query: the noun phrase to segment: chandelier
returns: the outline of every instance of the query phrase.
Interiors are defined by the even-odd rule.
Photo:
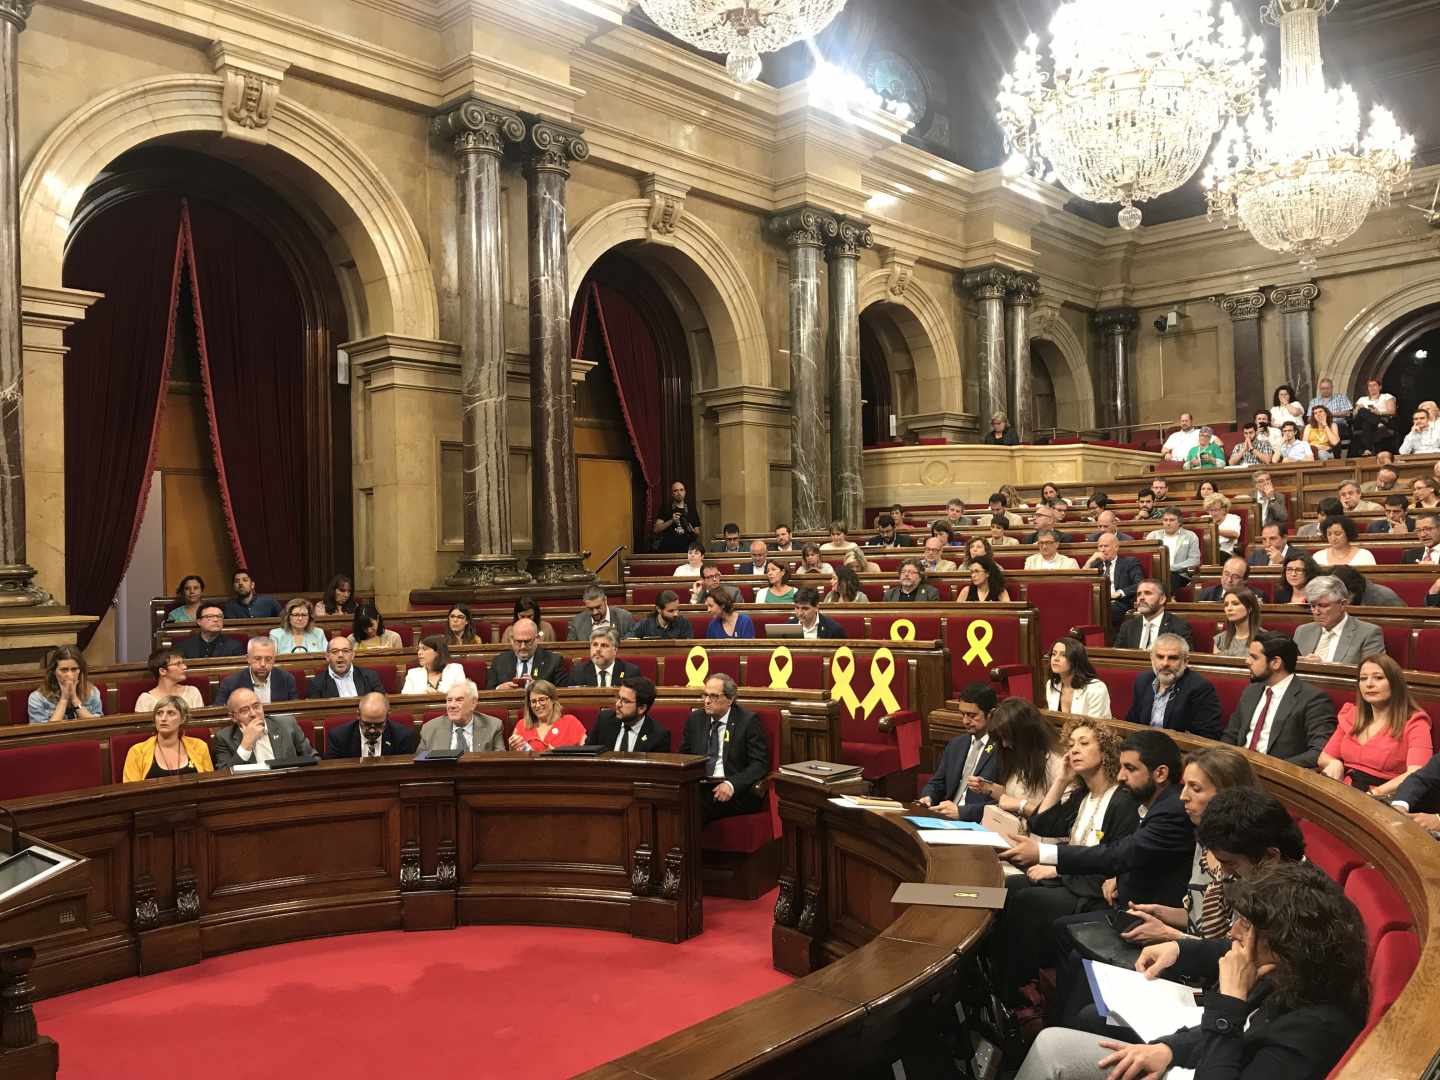
[[[703,51],[727,54],[726,67],[733,78],[740,83],[753,82],[761,73],[761,53],[778,50],[798,40],[815,35],[831,22],[844,6],[846,0],[638,0],[646,15],[662,29]]]
[[[1245,115],[1254,104],[1263,70],[1263,45],[1257,36],[1246,42],[1243,25],[1228,1],[1214,14],[1214,0],[1073,0],[1060,8],[1050,26],[1053,77],[1041,69],[1037,36],[1031,35],[1001,85],[999,119],[1009,157],[1004,168],[1011,176],[1036,171],[1090,202],[1120,202],[1119,224],[1127,230],[1137,228],[1143,215],[1133,204],[1177,188],[1195,173],[1226,118]]]
[[[1340,0],[1269,0],[1261,16],[1281,29],[1281,86],[1267,93],[1268,118],[1258,109],[1244,125],[1228,124],[1204,178],[1210,218],[1220,215],[1227,226],[1237,219],[1259,243],[1270,250],[1298,255],[1302,269],[1313,270],[1318,253],[1348,238],[1360,228],[1371,207],[1388,205],[1391,192],[1407,180],[1415,146],[1414,137],[1402,132],[1389,110],[1376,106],[1372,111],[1368,130],[1362,134],[1360,109],[1356,93],[1347,85],[1334,90],[1325,85],[1319,42],[1319,18],[1333,10]]]

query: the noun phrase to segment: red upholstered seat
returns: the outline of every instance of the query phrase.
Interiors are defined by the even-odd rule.
[[[28,724],[28,698],[33,688],[18,688],[5,691],[9,724]]]
[[[438,622],[425,622],[419,627],[421,637],[436,636],[444,636],[448,631],[448,624],[443,621]]]
[[[756,629],[756,639],[763,639],[767,638],[766,625],[786,622],[792,617],[793,611],[791,605],[776,604],[757,610],[753,610],[747,613]]]
[[[484,688],[487,672],[487,665],[485,660],[478,658],[462,658],[460,662],[467,679],[475,683],[477,687]]]
[[[826,687],[826,657],[818,653],[805,654],[792,652],[786,685],[792,689],[818,690]],[[746,685],[758,688],[768,688],[772,686],[771,662],[774,648],[766,651],[746,654]],[[784,644],[776,641],[775,649]]]
[[[141,694],[153,686],[155,682],[147,674],[144,678],[136,679],[123,679],[118,682],[116,700],[116,713],[127,713],[135,711],[135,704]]]
[[[376,676],[385,690],[389,693],[399,693],[400,683],[397,677],[395,665],[391,664],[378,665],[380,666],[359,665]]]
[[[1425,598],[1432,579],[1419,575],[1409,575],[1402,577],[1378,577],[1373,572],[1366,576],[1373,579],[1378,584],[1383,584],[1395,591],[1404,601],[1407,606],[1421,608],[1425,606]],[[1421,670],[1433,670],[1427,668]]]
[[[1345,894],[1355,903],[1364,921],[1367,934],[1367,962],[1373,964],[1377,947],[1382,937],[1392,931],[1411,929],[1413,925],[1412,914],[1397,891],[1377,869],[1367,865],[1358,867],[1351,871],[1344,883]]]
[[[644,677],[654,682],[657,676],[658,664],[657,658],[652,655],[623,655],[624,659],[636,665]]]
[[[0,792],[6,800],[100,786],[102,781],[100,742],[85,739],[0,750]]]
[[[1399,625],[1381,624],[1385,650],[1388,654],[1404,667],[1408,668],[1413,666],[1409,661],[1410,629],[1409,625]]]
[[[1306,856],[1343,887],[1353,871],[1364,865],[1364,858],[1346,843],[1307,819],[1300,819],[1298,823],[1306,843]]]
[[[679,654],[665,658],[662,686],[687,686],[689,680],[687,654]],[[727,674],[738,683],[740,679],[740,655],[736,653],[708,653],[708,674]]]
[[[1186,620],[1191,628],[1192,634],[1192,651],[1198,653],[1213,653],[1213,643],[1216,632],[1216,620],[1205,616],[1188,616]]]
[[[863,615],[838,612],[829,612],[830,616],[841,628],[848,638],[860,639],[865,637],[865,619]]]
[[[593,730],[602,706],[592,703],[566,703],[563,707],[563,712],[576,716],[582,723],[588,733]]]
[[[1067,635],[1072,627],[1093,624],[1099,619],[1108,617],[1108,610],[1098,613],[1095,608],[1100,579],[1098,574],[1093,582],[1080,579],[1028,581],[1022,585],[1023,599],[1037,608],[1039,641],[1042,654],[1060,637]]]
[[[1406,986],[1418,963],[1419,951],[1418,937],[1412,929],[1388,931],[1371,950],[1370,975],[1371,1002],[1367,1020],[1368,1026],[1377,1023]]]
[[[886,584],[879,582],[867,581],[862,583],[862,590],[872,602],[882,602]]]
[[[658,704],[653,706],[650,714],[656,722],[670,732],[672,751],[679,753],[683,738],[685,723],[692,709],[684,705]]]
[[[152,733],[147,730],[137,732],[122,732],[111,735],[109,740],[110,750],[112,783],[121,783],[123,779],[124,765],[130,748],[150,737]]]
[[[1137,672],[1107,668],[1098,668],[1097,673],[1109,690],[1112,714],[1116,717],[1123,719],[1128,712],[1133,700],[1134,682]]]
[[[713,821],[702,831],[702,848],[706,850],[745,853],[754,852],[781,835],[778,801],[772,785],[768,785],[766,811]],[[766,707],[755,710],[765,730],[772,772],[778,768],[780,759],[780,722],[778,710]]]
[[[214,684],[209,676],[203,675],[187,675],[183,685],[194,686],[199,692],[202,700],[208,704],[213,700]],[[302,697],[304,689],[300,678],[297,674],[297,686]],[[294,674],[295,670],[289,669]]]

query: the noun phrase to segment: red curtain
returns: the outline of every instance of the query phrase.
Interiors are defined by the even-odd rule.
[[[646,321],[638,310],[620,291],[592,281],[589,286],[598,331],[610,366],[625,422],[645,486],[645,522],[652,520],[660,497],[660,486],[664,481],[662,445],[666,433],[660,374],[661,363],[655,340]]]
[[[174,342],[174,317],[181,273],[181,207],[174,196],[159,193],[128,198],[89,222],[74,238],[66,255],[64,285],[105,294],[67,334],[69,353],[64,362],[65,408],[66,597],[73,612],[103,618],[127,569],[147,499]],[[94,630],[81,634],[81,647],[87,645]],[[29,408],[44,408],[44,403],[31,401]]]

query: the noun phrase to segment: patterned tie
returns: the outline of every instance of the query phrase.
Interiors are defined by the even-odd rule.
[[[1331,628],[1323,631],[1317,644],[1316,651],[1316,655],[1327,661],[1330,659],[1329,653],[1332,648],[1335,637],[1335,633]]]
[[[380,756],[379,737],[366,736],[366,748],[363,757],[376,757]]]
[[[598,685],[603,688],[609,686],[609,674],[608,670],[599,672],[599,681]]]
[[[1267,718],[1273,695],[1273,688],[1266,688],[1261,711],[1254,723],[1254,728],[1247,748],[1253,751],[1257,750]]]
[[[461,754],[468,753],[470,749],[466,729],[463,727],[456,727],[455,730],[457,741],[457,748]]]

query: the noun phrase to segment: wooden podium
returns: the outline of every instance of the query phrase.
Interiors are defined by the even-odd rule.
[[[37,949],[85,932],[89,924],[88,896],[90,873],[89,860],[11,829],[7,831],[11,853],[0,860],[0,1075],[10,1080],[55,1080],[59,1062],[58,1043],[38,1034],[30,998],[33,990],[28,977]]]

